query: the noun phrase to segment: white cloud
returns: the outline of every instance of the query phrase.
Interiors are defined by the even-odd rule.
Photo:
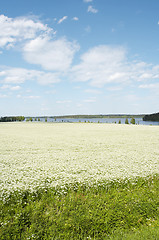
[[[94,1],[92,0],[82,0],[86,3],[88,3]]]
[[[26,69],[18,68],[9,68],[5,70],[3,70],[3,82],[6,83],[10,83],[14,84],[26,82],[24,81],[27,80],[30,78],[29,73]]]
[[[21,89],[21,87],[19,86],[14,86],[10,88],[12,91],[16,91]]]
[[[52,40],[52,36],[51,33],[55,33],[52,28],[50,28],[45,24],[44,24],[39,21],[35,21],[28,17],[14,18],[9,18],[3,15],[0,15],[0,47],[4,47],[8,49],[8,48],[13,47],[16,43],[21,42],[20,49],[22,53],[25,60],[30,63],[40,65],[43,69],[48,70],[64,72],[69,68],[72,62],[75,52],[79,50],[79,46],[77,43],[68,41],[65,37],[57,40]],[[15,74],[14,79],[12,76],[12,81],[18,82],[17,76]],[[67,16],[65,16],[59,20],[59,23],[67,19]],[[23,82],[22,72],[20,77],[19,82]],[[10,82],[9,75],[6,81]],[[2,71],[0,74],[3,75]]]
[[[140,77],[140,79],[147,79],[152,78],[152,75],[148,73],[143,73]]]
[[[91,97],[93,98],[90,98],[83,100],[83,102],[88,103],[92,103],[96,102],[96,97]]]
[[[0,71],[0,77],[3,76],[5,76],[5,71]]]
[[[159,79],[159,69],[155,67],[154,67],[151,69],[146,71],[148,72],[141,74],[139,81],[140,79],[141,81],[144,80],[155,79]]]
[[[58,104],[62,104],[69,103],[73,102],[70,100],[59,100],[55,102]]]
[[[77,17],[73,17],[72,20],[77,21],[80,19]]]
[[[111,86],[113,87],[108,87],[107,90],[112,91],[121,91],[122,89],[122,87],[118,86]]]
[[[121,67],[122,62],[124,62],[126,57],[125,58],[126,51],[124,48],[120,47],[115,47],[103,46],[99,46],[91,49],[87,52],[81,56],[81,63],[77,65],[72,68],[72,73],[75,80],[76,81],[90,81],[91,85],[98,87],[102,87],[105,84],[111,82],[116,82],[123,81],[123,76],[125,73]]]
[[[16,91],[22,89],[20,88],[22,87],[18,86],[4,85],[0,88],[0,89],[4,90],[9,89],[13,91]]]
[[[142,84],[138,87],[140,88],[147,89],[157,90],[158,89],[159,91],[159,83],[151,83],[149,84]]]
[[[33,40],[32,40],[25,45],[23,54],[26,61],[33,64],[37,64],[41,65],[44,69],[48,70],[61,71],[66,71],[70,66],[72,62],[74,55],[77,50],[79,50],[79,46],[77,43],[68,41],[64,38],[57,40],[53,41],[51,40],[47,37],[39,37]]]
[[[123,97],[127,100],[125,101],[129,101],[136,105],[136,103],[134,103],[139,101],[139,97],[134,94],[130,94]]]
[[[155,79],[159,78],[159,67],[148,64],[144,62],[128,62],[127,57],[127,52],[125,48],[118,46],[114,47],[112,46],[102,45],[93,48],[88,51],[81,56],[81,62],[73,67],[71,72],[73,81],[85,82],[89,82],[91,86],[98,87],[102,87],[106,84],[110,83],[128,85],[133,84],[134,81],[138,82],[140,81],[144,82],[145,81],[150,81],[151,79]]]
[[[41,97],[39,96],[29,95],[31,96],[24,96],[24,98],[29,99],[39,99]]]
[[[56,73],[46,72],[34,70],[30,70],[22,68],[7,68],[2,70],[3,74],[3,75],[0,74],[1,81],[6,84],[10,83],[11,84],[18,84],[23,83],[26,81],[35,81],[42,85],[49,84],[60,82],[60,76]],[[20,88],[19,86],[11,87],[8,85],[6,85],[6,88],[10,88],[12,90],[19,90]],[[5,88],[5,85],[4,86]]]
[[[101,94],[101,91],[100,91],[96,89],[87,89],[83,92],[94,94]]]
[[[0,89],[4,90],[10,88],[10,85],[2,85],[4,86],[0,87]]]
[[[69,17],[67,16],[65,16],[61,18],[58,22],[58,24],[62,23],[64,21]]]
[[[4,47],[9,48],[14,46],[16,42],[20,42],[26,40],[35,38],[38,35],[47,34],[49,34],[54,31],[50,28],[45,24],[44,24],[39,21],[32,20],[31,18],[26,17],[14,18],[10,18],[6,16],[2,15],[0,15],[0,47],[2,48]]]
[[[93,13],[97,13],[98,11],[98,10],[94,8],[94,7],[90,5],[89,7],[88,5],[88,10],[86,11]]]
[[[8,96],[4,94],[0,94],[0,98],[7,98]]]
[[[39,99],[41,97],[39,96],[31,95],[27,96],[23,96],[19,94],[15,97],[25,99]]]

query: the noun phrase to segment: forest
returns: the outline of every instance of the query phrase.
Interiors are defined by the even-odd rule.
[[[146,115],[143,117],[143,121],[159,121],[159,113],[156,113],[152,114]]]

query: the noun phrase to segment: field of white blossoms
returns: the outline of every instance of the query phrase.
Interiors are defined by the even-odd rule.
[[[2,191],[2,195],[18,189],[28,189],[33,190],[37,187],[41,187],[46,184],[50,186],[55,186],[59,185],[63,186],[68,183],[79,182],[90,184],[97,181],[136,177],[137,176],[146,176],[152,174],[159,173],[159,126],[153,126],[130,125],[112,124],[81,123],[0,123],[0,160],[1,168],[0,187]]]

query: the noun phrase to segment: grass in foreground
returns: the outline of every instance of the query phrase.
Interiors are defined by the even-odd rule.
[[[1,203],[1,222],[0,239],[4,240],[11,239],[83,239],[137,239],[159,239],[159,200],[158,196],[159,176],[155,175],[147,178],[138,178],[135,180],[113,181],[108,183],[102,182],[95,186],[89,187],[85,185],[81,185],[75,184],[64,189],[58,189],[50,188],[40,189],[33,193],[27,192],[15,192],[7,199]]]

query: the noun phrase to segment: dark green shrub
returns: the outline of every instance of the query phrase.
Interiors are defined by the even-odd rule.
[[[125,124],[129,124],[127,117],[125,120]]]
[[[130,124],[135,124],[135,119],[133,117],[130,122],[132,123]]]

